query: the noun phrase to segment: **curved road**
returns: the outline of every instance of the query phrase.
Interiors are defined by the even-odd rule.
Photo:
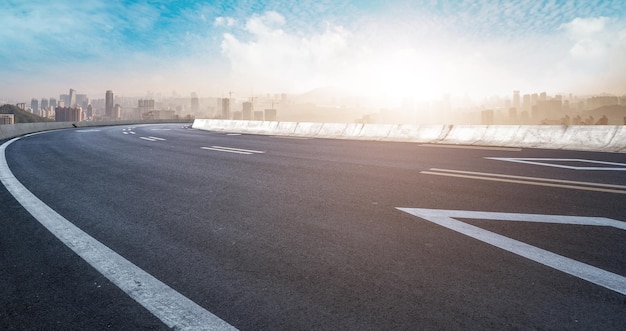
[[[472,148],[382,142],[291,138],[198,131],[179,125],[145,125],[63,130],[24,137],[6,146],[6,161],[15,178],[46,205],[93,238],[207,312],[240,330],[365,329],[621,329],[626,323],[626,238],[623,226],[626,216],[626,156],[621,154],[529,149]],[[0,187],[0,324],[10,329],[168,329],[162,318],[145,308],[46,230],[4,187]],[[509,250],[488,242],[499,239]],[[599,220],[610,223],[607,227],[591,224]],[[590,270],[593,280],[580,275]]]

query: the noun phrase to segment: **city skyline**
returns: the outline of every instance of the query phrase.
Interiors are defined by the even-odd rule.
[[[127,95],[145,95],[147,90],[168,95],[175,91],[186,97],[193,91],[202,96],[222,96],[232,91],[240,98],[270,92],[296,94],[330,86],[347,95],[370,95],[435,100],[446,94],[479,98],[491,95],[509,96],[513,90],[546,91],[550,94],[566,93],[622,95],[626,92],[626,5],[621,1],[467,1],[448,3],[433,1],[402,2],[354,1],[318,2],[255,1],[251,2],[206,1],[139,3],[56,1],[52,4],[38,1],[0,5],[0,17],[5,24],[0,35],[0,99],[23,102],[35,97],[57,97],[63,86],[72,86],[92,98],[104,95],[105,90],[119,91]]]

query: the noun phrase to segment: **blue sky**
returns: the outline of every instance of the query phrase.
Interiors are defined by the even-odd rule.
[[[319,87],[333,86],[352,94],[377,94],[432,99],[447,93],[480,97],[493,94],[508,95],[514,88],[527,92],[547,91],[551,93],[603,93],[626,94],[626,5],[623,0],[602,1],[480,0],[443,1],[279,1],[98,1],[86,0],[18,1],[0,1],[0,100],[27,101],[31,98],[55,97],[71,88],[97,98],[110,88],[120,95],[141,96],[148,91],[186,95],[194,91],[203,96],[218,96],[232,90],[241,95],[256,93],[298,93]]]

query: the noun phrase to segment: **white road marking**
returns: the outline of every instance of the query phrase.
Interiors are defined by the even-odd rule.
[[[96,129],[82,129],[80,130],[76,130],[76,132],[97,132],[102,130]]]
[[[242,134],[238,133],[229,133],[225,135],[229,136],[239,136]]]
[[[612,171],[626,171],[626,164],[622,163],[580,159],[570,159],[548,158],[511,158],[489,157],[485,157],[488,159],[520,163],[536,165],[569,169],[574,170],[589,170]],[[619,166],[617,167],[601,167],[579,166],[571,166],[554,163],[549,162],[575,162],[595,164],[600,164],[614,166]]]
[[[511,175],[489,173],[454,170],[434,168],[429,169],[435,171],[449,172],[458,173],[480,175],[509,178],[522,179],[540,181],[574,184],[592,186],[626,189],[626,185],[609,184],[601,183],[588,182],[565,180],[553,179],[534,177],[530,177]]]
[[[255,154],[262,154],[266,152],[262,151],[254,150],[235,148],[219,146],[212,146],[210,147],[201,147],[202,149],[209,150],[232,153],[248,155]]]
[[[29,191],[18,181],[9,168],[6,159],[6,147],[20,138],[15,138],[0,146],[0,181],[22,206],[36,219],[67,246],[137,302],[147,309],[169,327],[178,330],[236,330],[235,328],[135,265],[80,229],[41,201]]]
[[[483,146],[461,145],[453,145],[433,144],[421,144],[418,146],[427,147],[449,148],[466,149],[491,150],[506,151],[522,151],[522,149],[521,148],[499,147]]]
[[[142,137],[144,136],[140,137],[140,139],[142,139],[150,141],[163,141],[167,139],[156,137],[151,136],[147,137]]]
[[[123,134],[128,135],[128,132],[125,132],[124,130]]]
[[[523,221],[543,223],[573,224],[578,225],[605,226],[626,230],[626,223],[608,218],[530,214],[499,213],[466,211],[411,208],[397,208],[397,209],[476,239],[521,256],[617,292],[626,295],[626,277],[544,250],[536,247],[454,219],[455,218],[475,219],[505,221]]]
[[[572,189],[592,191],[611,193],[626,194],[626,186],[618,185],[597,183],[573,181],[520,176],[475,172],[443,169],[431,168],[430,171],[420,171],[420,173],[434,175],[483,180],[492,181],[513,183],[540,186]],[[564,183],[562,184],[552,184],[554,183]],[[554,182],[552,183],[543,183],[545,182]],[[566,185],[568,184],[577,184],[575,185]],[[589,187],[591,186],[599,186],[597,187]],[[623,189],[625,190],[619,190],[619,188]]]

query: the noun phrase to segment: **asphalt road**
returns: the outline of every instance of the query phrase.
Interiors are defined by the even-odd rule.
[[[497,247],[396,208],[410,208],[590,217],[599,217],[626,222],[626,154],[524,149],[467,148],[384,142],[287,138],[199,131],[177,124],[61,130],[22,138],[5,148],[9,169],[26,188],[64,218],[129,261],[232,326],[242,330],[304,330],[539,329],[622,330],[626,322],[626,295]],[[0,325],[6,329],[167,329],[166,325],[62,243],[25,210],[5,188],[0,186]],[[465,217],[454,219],[601,269],[622,279],[626,276],[626,235],[623,229],[601,226],[502,221]]]

